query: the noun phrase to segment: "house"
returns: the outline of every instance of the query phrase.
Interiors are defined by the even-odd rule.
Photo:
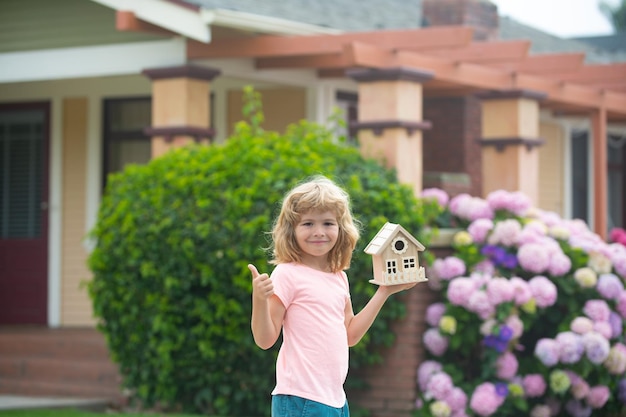
[[[208,144],[226,141],[241,116],[242,88],[250,84],[263,94],[266,129],[280,130],[301,118],[324,123],[337,107],[343,109],[364,155],[395,169],[400,180],[411,185],[417,194],[428,185],[481,196],[500,188],[525,191],[539,207],[586,220],[603,237],[611,226],[625,226],[626,148],[622,139],[626,130],[626,60],[620,51],[604,51],[583,42],[554,38],[507,19],[498,19],[497,8],[487,0],[292,1],[206,0],[3,0],[0,4],[0,286],[0,326],[33,325],[48,329],[93,329],[95,324],[83,282],[91,276],[86,263],[91,243],[84,238],[94,224],[107,175],[131,163],[144,163],[174,147],[193,142]],[[388,393],[362,399],[371,410],[411,409],[414,374],[398,380],[392,363],[376,371],[372,387]],[[411,369],[420,351],[419,328],[426,299],[408,300],[408,315],[397,344],[400,368]],[[428,297],[425,290],[410,297]],[[403,398],[386,397],[390,390]]]
[[[425,250],[424,246],[414,237],[404,229],[401,225],[387,222],[378,232],[363,251],[372,256],[374,277],[370,282],[379,285],[393,285],[414,282],[422,282],[427,281],[424,268],[419,266],[419,252]]]

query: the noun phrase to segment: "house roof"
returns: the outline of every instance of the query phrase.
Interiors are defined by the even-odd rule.
[[[379,255],[384,250],[387,245],[391,244],[391,241],[399,232],[421,251],[425,250],[425,247],[414,237],[404,229],[401,225],[387,222],[378,232],[363,251],[366,253],[372,255]]]

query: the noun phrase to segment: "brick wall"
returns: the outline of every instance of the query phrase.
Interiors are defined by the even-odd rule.
[[[427,98],[424,102],[424,119],[432,122],[432,128],[424,132],[423,151],[424,187],[437,187],[446,189],[452,196],[464,191],[474,195],[481,195],[482,191],[481,156],[481,148],[478,140],[481,136],[481,109],[479,100],[471,96],[465,97],[453,97]],[[469,184],[448,184],[441,175],[439,179],[430,173],[463,173],[469,177]]]
[[[489,1],[485,0],[423,0],[422,18],[426,26],[451,25],[464,25],[474,27],[474,39],[479,40],[493,40],[498,38],[499,30],[499,19],[497,7]]]

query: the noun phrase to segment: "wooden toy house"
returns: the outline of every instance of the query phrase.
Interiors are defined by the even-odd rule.
[[[369,282],[379,285],[394,285],[413,282],[420,282],[427,281],[425,274],[424,268],[419,266],[418,253],[426,248],[414,237],[398,224],[395,224],[387,222],[379,231],[363,251],[373,257],[373,265],[374,279]]]

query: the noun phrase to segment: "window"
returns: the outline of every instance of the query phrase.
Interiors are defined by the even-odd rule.
[[[416,267],[416,261],[415,257],[405,257],[407,258],[403,258],[403,268],[404,270],[417,268]]]
[[[341,91],[336,92],[336,101],[337,105],[342,111],[345,117],[346,129],[342,133],[346,138],[348,143],[357,144],[357,130],[350,126],[352,122],[358,122],[358,96],[356,93]]]
[[[573,131],[571,139],[572,139],[571,150],[572,154],[571,161],[572,185],[571,204],[572,202],[572,217],[589,222],[588,202],[589,188],[588,180],[589,164],[588,158],[589,152],[589,136],[587,131]]]
[[[386,261],[387,269],[386,267],[387,273],[388,274],[396,274],[397,272],[397,265],[396,260],[388,260]]]
[[[608,145],[608,150],[607,154],[608,162],[608,220],[607,225],[609,231],[615,227],[625,227],[626,219],[624,214],[626,211],[626,134],[620,135],[609,134],[607,139]]]
[[[109,174],[123,170],[127,164],[144,164],[151,160],[151,137],[143,133],[144,128],[151,126],[151,100],[148,96],[140,98],[110,99],[104,100],[104,121],[103,154],[104,158],[103,169],[103,181],[105,186]]]

